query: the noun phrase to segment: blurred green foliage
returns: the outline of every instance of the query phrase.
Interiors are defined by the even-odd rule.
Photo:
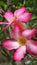
[[[32,13],[32,18],[30,22],[24,25],[26,26],[27,28],[37,28],[37,0],[0,0],[0,8],[2,8],[2,11],[3,13],[6,11],[9,10],[11,11],[14,12],[14,10],[15,10],[23,6],[25,6],[27,10],[28,11]],[[10,38],[9,31],[8,29],[5,32],[2,32],[2,29],[5,25],[0,25],[0,50],[1,50],[1,53],[0,53],[0,65],[37,65],[37,57],[32,56],[28,55],[25,57],[25,59],[20,62],[20,63],[18,63],[13,60],[11,58],[9,58],[10,57],[10,55],[12,55],[12,54],[14,51],[8,51],[2,48],[2,46],[1,43],[3,40],[8,39]],[[3,18],[3,14],[0,14],[0,21],[5,21],[5,19]],[[33,39],[37,40],[37,32],[34,38]],[[30,61],[30,63],[29,64],[27,64],[28,61]],[[6,54],[8,54],[6,55]],[[9,54],[11,54],[9,55]],[[6,51],[7,51],[7,52]]]

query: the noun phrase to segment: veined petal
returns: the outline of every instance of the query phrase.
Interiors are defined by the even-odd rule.
[[[16,25],[15,24],[13,31],[12,29],[11,35],[13,38],[17,40],[21,34],[20,31],[19,27]]]
[[[16,17],[17,17],[23,13],[23,12],[27,10],[25,9],[27,8],[23,7],[17,10],[15,10],[14,15]]]
[[[4,22],[0,22],[0,24],[8,24],[10,23]]]
[[[26,22],[26,23],[30,21],[32,17],[32,14],[28,12],[24,12],[26,13],[21,14],[18,18],[20,22]]]
[[[3,47],[7,49],[8,50],[16,49],[20,46],[18,42],[14,40],[7,40],[3,42]]]
[[[26,30],[22,32],[22,36],[23,34],[26,38],[30,39],[35,35],[36,31],[35,27],[34,29],[30,30]]]
[[[37,55],[37,41],[32,40],[28,40],[27,49],[29,53],[33,55]]]
[[[4,18],[10,23],[12,23],[13,19],[13,13],[8,11],[6,13],[5,11]]]
[[[13,55],[14,60],[19,61],[17,62],[21,61],[22,58],[24,58],[24,56],[26,53],[26,46],[22,46],[18,48],[14,54],[14,57]]]

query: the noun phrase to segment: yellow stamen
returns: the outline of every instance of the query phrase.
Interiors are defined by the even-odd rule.
[[[14,20],[14,21],[18,18],[13,17],[12,20]]]
[[[18,40],[18,41],[21,45],[25,45],[27,40],[26,39],[24,36],[21,36]]]

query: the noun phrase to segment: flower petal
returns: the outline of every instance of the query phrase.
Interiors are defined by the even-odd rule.
[[[26,53],[26,46],[22,46],[18,48],[14,54],[13,58],[15,59],[13,60],[19,61],[17,62],[21,61],[21,60],[24,56]]]
[[[22,36],[23,35],[29,39],[30,39],[35,35],[36,31],[35,27],[34,29],[30,30],[26,30],[22,32]]]
[[[10,23],[4,22],[0,22],[0,24],[8,24]]]
[[[4,18],[6,18],[6,20],[10,23],[12,23],[13,19],[13,13],[8,11],[6,13],[5,11]]]
[[[27,10],[25,9],[27,8],[23,7],[17,10],[15,10],[14,15],[16,17],[17,17],[23,13],[23,12]]]
[[[16,25],[15,24],[13,31],[12,29],[11,35],[13,38],[17,40],[21,34],[20,31],[19,27]]]
[[[37,55],[37,41],[29,40],[28,39],[27,49],[29,53],[33,55]]]
[[[7,40],[3,42],[3,47],[7,49],[8,50],[16,49],[20,46],[17,41],[11,40]]]
[[[23,22],[27,22],[26,23],[30,21],[32,17],[32,14],[28,12],[26,12],[22,14],[18,17],[19,21]]]

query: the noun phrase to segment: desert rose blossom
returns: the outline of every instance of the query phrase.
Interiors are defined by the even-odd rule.
[[[12,29],[11,36],[15,39],[13,40],[6,40],[2,43],[3,47],[7,49],[7,50],[11,50],[16,49],[15,53],[14,51],[13,59],[18,62],[22,60],[20,59],[23,59],[26,53],[27,50],[29,53],[29,54],[36,55],[37,55],[37,41],[32,40],[31,38],[35,35],[36,31],[36,29],[35,28],[30,30],[31,29],[25,29],[25,30],[21,32],[20,28],[18,27],[20,26],[15,25],[13,31]]]
[[[17,20],[21,22],[25,22],[26,23],[30,21],[32,17],[32,13],[28,12],[27,12],[25,7],[21,7],[21,8],[14,11],[14,13],[13,13],[9,11],[5,12],[4,14],[4,18],[8,21],[8,25],[1,30],[5,30],[7,28],[14,22],[16,23]],[[3,24],[3,22],[0,22],[0,24]],[[4,24],[6,24],[5,22]]]

